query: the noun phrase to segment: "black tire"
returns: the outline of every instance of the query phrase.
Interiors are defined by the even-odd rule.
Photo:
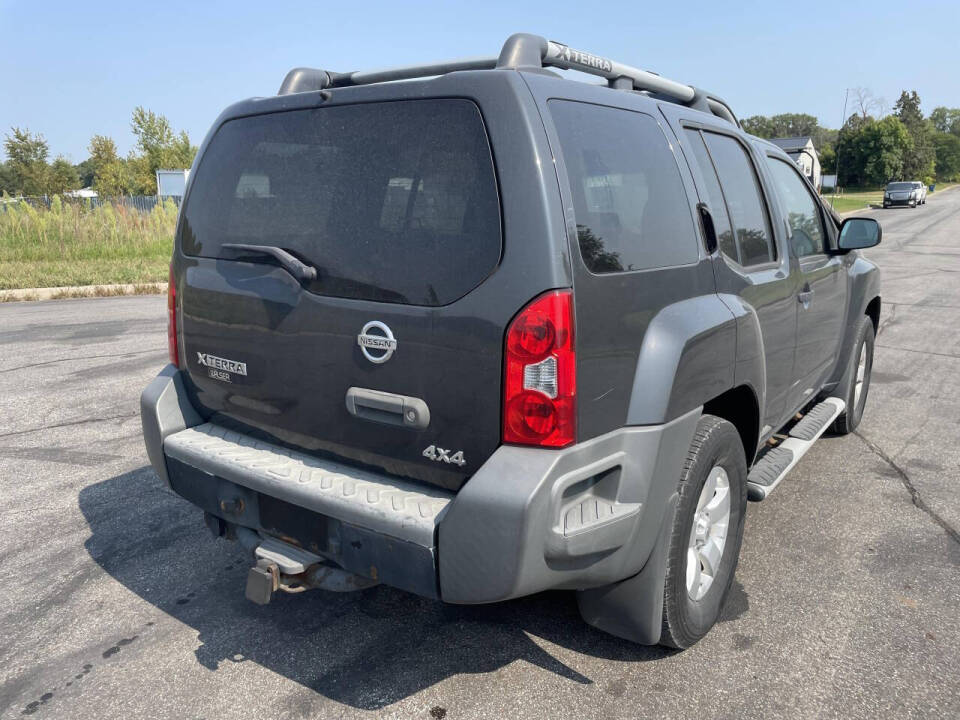
[[[670,541],[666,572],[660,644],[679,649],[688,648],[704,637],[718,619],[734,576],[740,554],[747,498],[747,470],[743,446],[737,430],[730,422],[711,415],[704,415],[699,421],[683,470],[679,486],[679,498]],[[729,483],[730,516],[720,562],[712,583],[701,598],[696,600],[688,593],[686,577],[688,547],[702,489],[713,468],[720,466],[726,472]]]
[[[835,434],[844,435],[853,432],[860,424],[867,399],[872,371],[875,341],[875,333],[872,318],[865,316],[860,319],[856,337],[846,371],[839,387],[840,392],[839,397],[844,400],[846,407],[834,422],[832,429]],[[861,349],[865,349],[865,371],[859,399],[856,396],[857,376]]]

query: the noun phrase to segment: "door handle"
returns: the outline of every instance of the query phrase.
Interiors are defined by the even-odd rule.
[[[806,289],[798,293],[798,301],[806,307],[809,305],[813,298],[814,294],[813,290],[809,289]]]
[[[346,394],[346,405],[348,412],[356,417],[381,423],[398,425],[418,429],[425,429],[430,423],[430,414],[428,406],[422,399],[363,388],[350,387]]]

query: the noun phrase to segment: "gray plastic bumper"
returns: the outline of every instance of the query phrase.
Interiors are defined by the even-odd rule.
[[[440,590],[444,601],[456,603],[494,602],[554,588],[585,589],[621,580],[640,571],[654,546],[669,499],[676,490],[680,472],[702,410],[698,408],[666,424],[624,428],[559,451],[502,445],[458,493],[440,524],[439,543]]]
[[[210,423],[169,435],[163,444],[166,456],[209,474],[329,517],[425,547],[433,547],[436,526],[453,496],[450,491],[414,483],[298,452],[255,439]]]
[[[166,485],[171,485],[163,451],[163,443],[166,437],[202,423],[202,419],[187,399],[181,373],[173,364],[166,366],[141,394],[141,420],[147,455],[156,472]]]
[[[457,493],[308,455],[204,422],[186,398],[180,372],[170,365],[146,389],[141,398],[144,437],[151,462],[163,480],[200,507],[241,526],[285,532],[264,521],[261,494],[309,512],[307,526],[328,528],[332,542],[313,548],[351,571],[369,576],[375,565],[383,582],[455,603],[493,602],[553,588],[586,589],[622,580],[640,571],[651,552],[701,412],[700,407],[662,426],[627,427],[559,451],[502,445]],[[239,497],[247,508],[232,516],[223,507],[236,505]]]

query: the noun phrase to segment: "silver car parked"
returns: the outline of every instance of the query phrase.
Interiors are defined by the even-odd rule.
[[[919,181],[913,181],[911,184],[916,188],[917,192],[917,200],[918,204],[922,205],[926,203],[927,193],[927,186],[923,183]]]

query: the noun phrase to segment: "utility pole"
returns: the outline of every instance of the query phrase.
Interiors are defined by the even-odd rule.
[[[841,125],[838,136],[836,163],[835,171],[837,176],[836,185],[831,201],[831,208],[833,209],[838,189],[839,191],[840,167],[840,155],[841,145],[839,141],[840,134],[846,121],[847,104],[849,93],[849,87],[845,91],[845,97],[842,114]]]

